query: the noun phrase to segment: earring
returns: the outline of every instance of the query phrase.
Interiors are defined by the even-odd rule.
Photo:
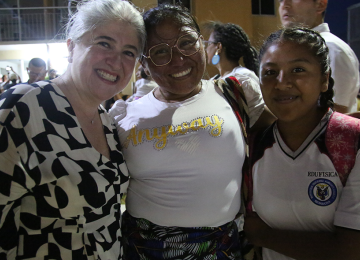
[[[213,56],[211,61],[213,65],[217,65],[218,64],[220,60],[220,56],[218,55],[218,51],[217,49],[214,56]]]

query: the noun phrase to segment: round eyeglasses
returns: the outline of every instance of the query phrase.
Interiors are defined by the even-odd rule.
[[[211,41],[203,41],[205,48],[206,48],[211,44],[217,44],[217,42]]]
[[[180,36],[173,47],[166,43],[162,43],[154,46],[149,49],[149,56],[142,55],[144,58],[148,58],[152,61],[154,65],[159,66],[163,66],[169,64],[172,59],[172,50],[175,46],[181,54],[185,56],[189,56],[193,55],[199,51],[200,47],[200,40],[201,36],[195,33],[191,33]]]

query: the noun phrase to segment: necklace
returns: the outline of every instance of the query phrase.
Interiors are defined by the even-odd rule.
[[[97,112],[98,112],[97,108],[91,120],[91,124],[95,123],[94,122],[95,117]],[[87,116],[86,115],[86,117],[87,117]]]
[[[95,117],[98,112],[98,107],[95,112],[94,113],[94,114],[91,119],[85,114],[86,113],[82,111],[84,110],[79,109],[79,112],[80,110],[82,114],[89,120],[91,124],[94,124]],[[62,77],[61,75],[60,77],[57,77],[63,82],[64,86],[64,88],[66,88],[66,84],[63,78]],[[71,106],[72,106],[73,110],[75,110],[74,106],[71,104],[69,98],[67,97]]]
[[[196,88],[186,96],[178,100],[173,100],[167,99],[162,91],[160,85],[158,88],[160,93],[162,97],[165,101],[165,102],[169,103],[173,102],[177,102],[185,100],[199,93],[202,88],[202,83],[200,80],[200,85],[196,86],[198,87],[198,89]]]

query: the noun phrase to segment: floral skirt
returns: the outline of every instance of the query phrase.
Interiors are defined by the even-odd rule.
[[[132,217],[128,212],[124,212],[122,226],[124,242],[123,241],[124,251],[124,260],[163,260],[161,259],[173,260],[183,259],[190,260],[226,260],[230,259],[235,260],[241,260],[240,245],[237,226],[234,221],[230,222],[219,227],[171,227],[159,226],[145,219],[137,218]]]

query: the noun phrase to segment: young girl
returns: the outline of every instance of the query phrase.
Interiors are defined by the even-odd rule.
[[[352,133],[359,137],[359,120],[331,111],[334,81],[332,80],[327,46],[319,34],[311,29],[293,28],[276,31],[267,39],[260,52],[260,83],[265,103],[278,119],[270,128],[256,136],[251,155],[251,173],[248,177],[253,178],[253,208],[256,213],[247,214],[244,228],[247,238],[256,245],[262,247],[263,258],[280,260],[285,259],[358,259],[360,255],[360,167],[358,143],[344,140]],[[333,124],[342,130],[333,133]],[[335,142],[330,139],[332,132]],[[353,156],[349,155],[352,146]]]

